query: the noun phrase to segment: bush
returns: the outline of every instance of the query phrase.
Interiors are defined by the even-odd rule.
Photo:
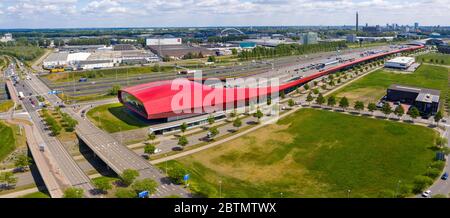
[[[137,196],[134,190],[133,190],[129,188],[117,188],[115,195],[118,198],[136,198]]]
[[[433,183],[433,179],[430,178],[426,176],[417,176],[414,178],[414,182],[413,191],[415,194],[421,193],[422,191]]]
[[[445,162],[443,161],[435,161],[431,163],[430,166],[431,168],[441,170],[444,168],[445,164]]]
[[[433,169],[428,169],[426,173],[424,175],[433,179],[435,179],[440,176],[441,172],[441,170],[437,169],[435,169],[431,168]]]

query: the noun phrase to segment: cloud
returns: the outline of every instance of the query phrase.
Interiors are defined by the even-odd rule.
[[[379,24],[389,23],[410,24],[414,22],[431,25],[436,24],[449,25],[448,12],[450,8],[449,0],[420,0],[407,2],[400,0],[169,0],[35,0],[1,0],[3,5],[0,10],[10,18],[1,23],[10,26],[17,24],[25,25],[29,23],[35,23],[45,27],[57,26],[62,27],[69,25],[76,27],[115,26],[201,26],[228,25],[341,25],[354,23],[354,15],[355,11],[360,11],[360,19],[362,23]],[[54,15],[58,16],[56,20]]]

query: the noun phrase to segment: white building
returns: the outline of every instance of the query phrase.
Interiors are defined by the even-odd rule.
[[[415,59],[412,57],[399,57],[392,59],[386,62],[385,63],[385,67],[390,68],[405,69],[409,68],[413,63],[414,65]]]
[[[14,41],[13,37],[11,33],[8,33],[4,34],[4,36],[0,38],[0,42],[5,43],[9,42]]]
[[[90,60],[88,61],[80,61],[77,63],[77,67],[78,69],[89,70],[95,69],[110,68],[114,67],[114,62],[106,60]]]
[[[181,45],[182,43],[182,38],[150,38],[146,39],[146,45],[149,46],[169,45]]]

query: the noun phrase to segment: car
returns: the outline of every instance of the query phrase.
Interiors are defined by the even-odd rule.
[[[428,190],[422,193],[422,197],[425,197],[426,198],[431,196],[431,190]]]
[[[448,178],[448,173],[446,172],[442,175],[441,179],[443,180],[447,180]]]

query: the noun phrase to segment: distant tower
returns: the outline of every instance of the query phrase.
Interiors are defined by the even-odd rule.
[[[357,11],[356,13],[356,30],[358,33],[359,29],[359,15]]]

